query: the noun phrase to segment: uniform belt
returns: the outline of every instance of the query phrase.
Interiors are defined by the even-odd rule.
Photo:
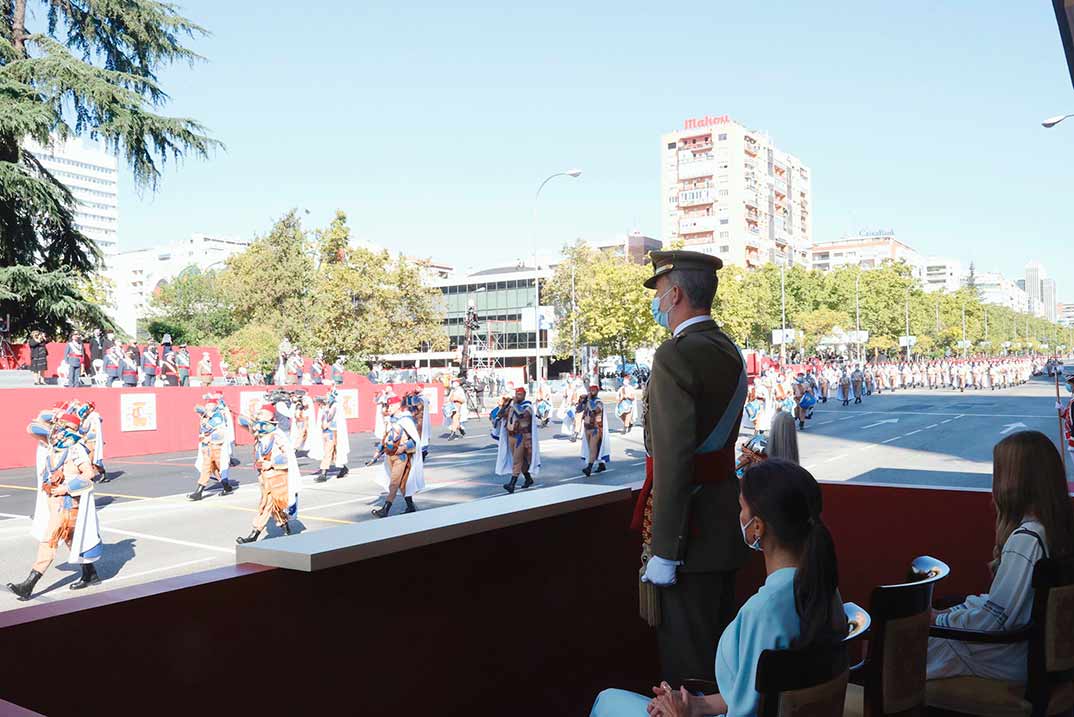
[[[733,445],[715,451],[694,455],[694,468],[692,485],[701,486],[720,483],[734,474],[735,468],[735,450]],[[646,504],[653,488],[653,460],[651,456],[646,456],[646,477],[633,513],[631,528],[636,531],[641,532]]]

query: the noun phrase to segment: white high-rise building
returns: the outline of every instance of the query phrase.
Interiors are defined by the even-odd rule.
[[[1069,328],[1074,328],[1074,303],[1061,303],[1057,305],[1057,322],[1062,325]]]
[[[1056,284],[1053,278],[1046,277],[1041,279],[1041,300],[1042,314],[1048,321],[1055,322],[1057,317]]]
[[[114,283],[113,296],[114,316],[117,326],[131,336],[136,336],[138,320],[147,317],[149,300],[155,291],[192,265],[202,271],[222,269],[227,258],[246,249],[250,242],[232,237],[220,237],[194,233],[189,240],[161,246],[118,253],[107,258],[106,276]]]
[[[910,267],[913,278],[921,279],[925,260],[919,253],[908,245],[898,240],[892,230],[878,230],[876,231],[861,231],[856,235],[848,235],[836,240],[814,244],[809,250],[811,268],[821,271],[827,271],[846,266],[858,266],[864,269],[872,269],[880,267],[886,261],[896,262],[903,261]]]
[[[924,263],[922,278],[923,289],[927,292],[942,291],[940,292],[954,292],[960,289],[964,276],[960,260],[943,257],[928,257]]]
[[[980,272],[975,275],[975,281],[979,296],[982,303],[1006,307],[1018,312],[1027,312],[1029,305],[1029,297],[1026,291],[1019,287],[1018,282],[1006,279],[1002,274],[991,272]]]
[[[105,255],[114,254],[118,249],[119,210],[118,205],[118,163],[114,156],[90,142],[76,137],[64,141],[56,139],[46,148],[27,138],[22,147],[32,154],[51,173],[71,191],[78,203],[75,214],[75,225],[84,234],[95,241]]]
[[[661,187],[662,241],[665,248],[680,239],[688,249],[719,256],[725,263],[753,267],[774,261],[806,265],[812,236],[812,207],[811,172],[798,158],[777,148],[767,134],[749,129],[725,116],[685,120],[683,129],[661,135]]]
[[[1046,275],[1044,268],[1037,262],[1030,262],[1025,266],[1024,273],[1024,288],[1029,300],[1029,305],[1028,310],[1035,315],[1040,316],[1044,315],[1042,296],[1042,281]]]

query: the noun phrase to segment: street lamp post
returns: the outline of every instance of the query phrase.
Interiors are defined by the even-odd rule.
[[[538,254],[538,209],[541,192],[547,183],[553,179],[560,176],[579,177],[582,172],[578,169],[572,169],[564,172],[555,173],[545,178],[540,184],[535,194],[533,210],[533,248],[534,270],[534,301],[535,323],[535,362],[534,385],[535,391],[541,377],[540,363],[541,359],[541,333]]]
[[[966,305],[964,301],[962,304],[962,339],[963,355],[965,359],[967,353],[966,334]]]
[[[909,309],[910,287],[908,287],[906,292],[905,311],[906,333],[905,331],[906,339],[906,360],[909,361],[910,359],[911,348],[910,343],[910,330]]]
[[[1068,118],[1074,117],[1074,113],[1070,114],[1055,116],[1047,119],[1042,122],[1042,126],[1045,128],[1051,128]]]
[[[855,283],[855,297],[856,319],[856,336],[855,336],[858,346],[858,361],[863,362],[860,321],[860,310],[859,293],[861,272],[859,270],[856,276]]]
[[[781,332],[780,357],[781,371],[786,361],[785,355],[786,335],[786,320],[785,297],[784,266],[781,262],[780,267],[781,310]]]

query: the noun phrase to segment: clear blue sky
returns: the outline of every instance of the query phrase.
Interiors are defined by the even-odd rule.
[[[129,180],[122,185],[120,238],[123,249],[186,238],[192,231],[254,236],[290,207],[309,209],[308,224],[324,225],[337,207],[346,211],[360,239],[466,267],[512,259],[530,251],[532,192],[548,173],[578,166],[586,172],[580,180],[556,180],[542,195],[540,233],[549,250],[579,235],[609,235],[636,227],[653,236],[659,233],[659,136],[690,116],[726,113],[747,126],[768,131],[782,148],[799,156],[814,170],[814,236],[822,241],[859,228],[890,228],[921,253],[951,255],[1015,278],[1029,259],[1041,260],[1059,283],[1059,300],[1074,301],[1074,280],[1065,276],[1071,238],[1074,120],[1047,131],[1038,124],[1047,116],[1074,111],[1074,98],[1049,0],[877,3],[814,1],[684,3],[682,7],[629,2],[546,2],[531,10],[506,3],[379,3],[180,0],[185,13],[214,33],[194,45],[210,62],[170,68],[161,77],[173,100],[167,112],[198,118],[228,147],[208,161],[189,160],[168,168],[157,193],[136,195]]]

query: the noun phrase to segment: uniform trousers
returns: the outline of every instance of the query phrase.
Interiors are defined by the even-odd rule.
[[[202,461],[202,466],[198,481],[198,485],[203,487],[208,485],[211,476],[216,476],[219,480],[222,475],[221,458],[221,446],[210,444],[200,446]]]
[[[737,571],[687,572],[678,570],[676,584],[659,589],[661,619],[657,634],[662,676],[671,686],[678,687],[687,678],[715,679],[715,660],[718,641],[727,625],[732,621],[737,611],[735,596],[735,577]]]
[[[508,438],[511,449],[512,459],[512,476],[516,477],[521,473],[529,473],[530,465],[532,461],[532,436],[528,433],[521,435],[521,441],[518,436],[509,434]]]
[[[405,498],[407,485],[412,465],[412,457],[410,453],[403,452],[397,455],[390,455],[386,456],[390,474],[390,484],[387,498],[387,502],[393,502],[397,493],[401,491]]]
[[[37,558],[32,568],[36,572],[43,574],[55,558],[57,548],[60,542],[66,543],[70,547],[77,518],[80,498],[72,496],[73,506],[69,511],[64,509],[65,501],[68,495],[48,496],[49,519],[46,539],[39,544]]]
[[[599,454],[602,435],[602,429],[595,427],[591,428],[587,428],[585,437],[588,444],[589,463],[599,462],[603,462]]]
[[[261,497],[258,509],[258,513],[253,522],[253,528],[258,531],[264,530],[270,518],[274,518],[278,526],[283,526],[288,520],[287,510],[289,501],[288,490],[288,472],[273,469],[260,472],[258,479],[261,490]]]
[[[332,465],[336,458],[337,449],[336,434],[333,430],[333,432],[323,432],[323,456],[320,465],[320,470],[325,471]]]

